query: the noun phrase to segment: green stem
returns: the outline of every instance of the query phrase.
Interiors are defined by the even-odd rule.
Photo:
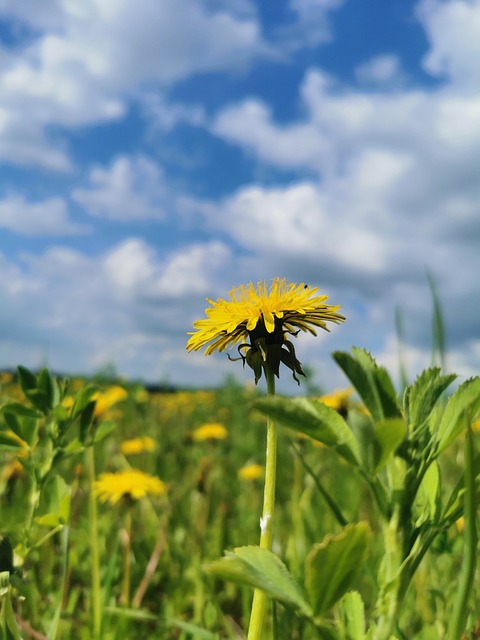
[[[476,502],[476,495],[474,459],[474,446],[472,429],[469,425],[466,432],[465,445],[465,468],[464,472],[465,482],[464,508],[465,520],[463,561],[457,590],[447,635],[447,640],[459,640],[462,636],[469,612],[468,602],[472,593],[472,588],[475,576],[477,555]]]
[[[121,602],[124,606],[128,607],[130,603],[131,564],[131,557],[132,543],[131,539],[132,533],[132,525],[131,506],[129,504],[125,515],[125,538],[124,561],[124,567],[122,585]]]
[[[266,425],[267,429],[264,498],[262,516],[260,523],[261,530],[260,547],[271,551],[273,534],[273,521],[275,498],[277,451],[277,431],[276,426],[272,418],[268,417]],[[252,606],[248,635],[248,640],[264,640],[263,628],[268,599],[264,591],[255,588]],[[265,364],[265,373],[267,381],[267,390],[269,395],[275,395],[275,382],[274,375],[269,367]]]
[[[401,553],[402,544],[399,529],[399,509],[397,504],[391,519],[383,525],[383,532],[385,548],[384,565],[384,570],[382,578],[381,592],[379,598],[377,609],[379,617],[372,640],[388,640],[391,635],[399,605],[400,573],[400,569],[402,560]]]
[[[93,484],[95,480],[95,462],[93,445],[87,449],[87,463],[89,486],[88,508],[90,529],[91,570],[92,592],[92,615],[93,639],[97,640],[101,637],[102,617],[102,606],[100,580],[100,559],[98,539],[98,519],[96,498],[93,493]]]

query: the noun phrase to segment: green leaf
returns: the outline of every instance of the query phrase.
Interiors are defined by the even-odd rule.
[[[351,355],[345,352],[334,352],[333,357],[352,383],[375,421],[403,416],[398,403],[394,386],[388,373],[383,367],[379,367],[373,358],[367,351],[353,347]]]
[[[191,623],[189,623],[176,619],[172,618],[167,621],[168,626],[174,626],[179,628],[186,632],[194,638],[200,640],[219,640],[219,635],[206,630]]]
[[[242,585],[246,585],[263,590],[267,595],[287,605],[295,607],[308,617],[312,616],[312,610],[301,588],[295,581],[282,561],[270,551],[257,546],[236,547],[233,552],[226,552],[225,556],[208,564],[204,568],[208,573]]]
[[[17,451],[23,448],[22,444],[16,439],[4,432],[0,432],[0,449],[6,451]]]
[[[98,389],[97,386],[88,384],[80,389],[76,395],[74,401],[71,414],[73,419],[79,415],[79,414],[83,412],[92,401],[92,398]]]
[[[112,433],[116,429],[117,425],[114,421],[106,421],[101,423],[94,433],[93,442],[98,443]]]
[[[28,369],[22,366],[17,366],[17,373],[18,381],[25,395],[31,390],[36,389],[37,385],[37,376]]]
[[[347,460],[354,465],[358,465],[360,461],[360,454],[358,444],[349,426],[340,414],[320,401],[306,398],[289,398],[278,396],[268,396],[258,399],[253,403],[253,407],[270,417],[281,422],[285,426],[305,434],[329,446],[333,447]]]
[[[362,569],[368,555],[371,536],[371,532],[367,523],[362,522],[346,526],[341,533],[335,536],[327,536],[321,543],[315,544],[306,559],[305,578],[305,585],[315,616],[323,616],[352,585]]]
[[[68,522],[70,509],[70,499],[71,489],[61,477],[57,475],[51,474],[48,477],[42,489],[40,500],[35,519],[38,524],[49,527],[55,527]]]
[[[385,465],[391,454],[393,454],[404,439],[407,433],[407,427],[403,419],[399,418],[393,418],[377,422],[374,426],[374,471],[378,473]]]
[[[414,430],[420,429],[424,424],[430,415],[436,403],[446,389],[453,381],[456,378],[455,374],[441,376],[441,368],[431,368],[425,370],[419,375],[414,384],[408,387],[405,392],[404,402],[407,420],[412,426]]]
[[[433,462],[428,468],[424,475],[414,500],[413,509],[413,514],[417,518],[415,524],[418,527],[425,522],[432,521],[436,521],[440,505],[439,501],[440,495],[440,470],[437,462]]]
[[[364,640],[366,631],[364,603],[359,592],[355,591],[350,591],[343,596],[339,603],[339,611],[344,625],[346,640]]]
[[[437,455],[451,444],[473,419],[480,409],[480,377],[476,377],[468,380],[459,387],[449,400],[444,412],[437,431],[438,444],[437,449]]]
[[[36,410],[18,403],[8,403],[1,408],[5,421],[14,434],[32,446],[37,438],[37,422],[40,416]]]
[[[58,383],[55,377],[50,372],[48,369],[45,368],[40,371],[37,382],[37,386],[38,390],[45,400],[45,405],[50,412],[60,401],[60,391]]]

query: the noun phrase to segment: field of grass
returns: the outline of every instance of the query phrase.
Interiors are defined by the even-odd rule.
[[[246,637],[254,587],[262,587],[273,600],[263,637],[289,640],[317,638],[449,640],[480,637],[480,583],[475,570],[478,475],[478,433],[475,429],[479,402],[478,384],[466,399],[457,396],[458,411],[450,402],[450,424],[442,422],[448,401],[439,372],[415,387],[408,404],[398,397],[398,408],[378,420],[367,387],[358,382],[356,392],[328,396],[312,423],[307,414],[317,411],[318,399],[307,399],[308,405],[262,403],[262,389],[229,381],[216,390],[150,392],[138,385],[58,380],[45,371],[35,374],[21,368],[15,376],[5,372],[0,377],[0,637],[43,639],[205,639]],[[226,551],[258,544],[263,495],[266,414],[279,421],[276,500],[272,551],[283,563],[277,567],[271,557],[254,556],[253,567],[230,555],[231,565],[217,562]],[[339,439],[334,415],[351,429],[359,445],[359,464]],[[428,459],[422,456],[432,442],[434,425],[448,434]],[[127,473],[125,489],[119,477],[101,475],[136,470],[149,474],[140,481]],[[411,572],[402,587],[400,572],[410,563]]]

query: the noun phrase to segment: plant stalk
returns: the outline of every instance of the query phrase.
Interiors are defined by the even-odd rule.
[[[271,551],[273,534],[273,521],[275,497],[277,455],[277,428],[272,418],[268,417],[266,425],[267,431],[265,474],[264,497],[262,516],[260,522],[261,533],[260,540],[260,547]],[[254,593],[247,640],[264,640],[263,631],[265,614],[268,602],[265,592],[259,589],[255,589]],[[265,363],[265,373],[267,381],[267,391],[269,395],[275,395],[275,382],[274,375],[269,366]]]
[[[90,530],[91,570],[92,592],[91,596],[92,612],[92,621],[93,639],[97,640],[101,637],[102,617],[102,605],[100,579],[100,559],[98,539],[98,518],[96,498],[93,494],[93,484],[95,480],[95,462],[93,445],[86,450],[89,487],[88,507]]]

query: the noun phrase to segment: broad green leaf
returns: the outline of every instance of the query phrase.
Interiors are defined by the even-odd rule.
[[[403,419],[399,418],[393,418],[377,422],[374,426],[374,471],[377,472],[383,468],[391,454],[393,454],[404,439],[407,433],[407,427]]]
[[[8,403],[1,408],[5,421],[12,431],[20,438],[32,446],[36,440],[37,434],[37,423],[40,415],[36,410],[18,403]]]
[[[436,521],[439,508],[440,476],[440,470],[437,462],[433,462],[428,468],[425,473],[414,500],[413,509],[413,513],[416,518],[416,526],[418,527],[423,523],[429,521]]]
[[[72,418],[77,417],[80,413],[84,411],[88,405],[92,402],[92,398],[98,389],[97,386],[88,384],[80,389],[75,396],[74,403],[72,409]]]
[[[453,374],[441,376],[441,368],[431,368],[424,371],[419,375],[414,384],[408,387],[405,392],[404,401],[407,421],[411,424],[414,430],[421,428],[429,417],[436,403],[446,389],[453,381],[457,376]]]
[[[68,522],[70,509],[70,488],[60,476],[51,474],[47,479],[42,489],[39,506],[37,511],[35,521],[42,526],[54,527]]]
[[[58,383],[55,377],[50,372],[48,369],[44,368],[39,372],[37,383],[38,389],[45,399],[46,406],[49,411],[60,402],[60,391]]]
[[[289,398],[278,396],[269,396],[258,399],[253,403],[253,407],[290,428],[305,434],[329,446],[336,448],[339,454],[352,463],[356,465],[360,464],[360,456],[359,447],[354,435],[347,423],[340,414],[320,401],[306,398]]]
[[[315,544],[306,559],[305,578],[305,586],[316,617],[322,617],[352,585],[362,569],[368,555],[371,536],[371,532],[367,523],[362,522],[346,526],[341,533],[335,536],[327,536],[321,543]]]
[[[359,592],[355,591],[350,591],[343,596],[339,602],[339,610],[343,623],[345,631],[345,640],[364,640],[366,631],[365,613],[363,601]]]
[[[352,383],[375,421],[391,418],[401,417],[401,410],[398,403],[394,386],[388,373],[383,367],[378,366],[372,356],[363,349],[352,348],[353,356],[345,352],[334,352],[333,357]]]
[[[312,610],[301,588],[295,581],[282,561],[270,551],[257,546],[236,547],[233,552],[227,552],[225,556],[206,565],[204,569],[209,573],[242,585],[246,585],[263,590],[267,595],[287,605],[296,607],[305,615],[309,617],[312,615]]]
[[[117,426],[114,421],[106,421],[101,423],[95,431],[93,439],[94,443],[98,443],[109,435],[115,430]]]
[[[6,451],[17,451],[23,448],[22,444],[18,440],[4,432],[0,431],[0,449]]]
[[[437,454],[449,446],[466,427],[469,422],[473,419],[480,409],[480,377],[476,377],[468,380],[459,387],[449,400],[444,412],[438,428],[437,435],[438,441]]]
[[[17,371],[18,381],[24,393],[26,394],[37,387],[37,376],[28,369],[22,366],[18,366]]]

